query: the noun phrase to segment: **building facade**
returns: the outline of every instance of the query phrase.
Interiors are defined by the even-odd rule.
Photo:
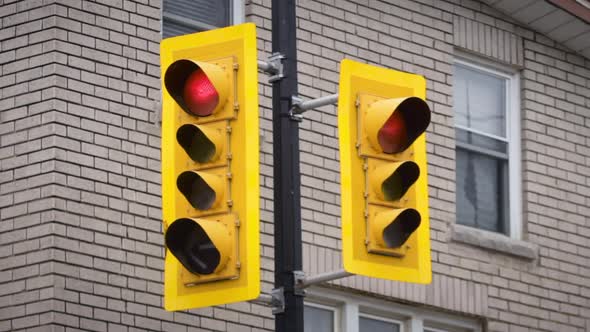
[[[422,75],[427,79],[427,101],[433,112],[427,136],[433,280],[431,285],[415,285],[353,276],[308,289],[305,316],[309,331],[545,331],[590,331],[590,96],[590,27],[587,1],[407,0],[298,0],[297,5],[299,92],[303,98],[314,98],[338,92],[339,60],[346,58]],[[247,21],[257,24],[259,58],[271,55],[271,0],[198,1],[155,0],[0,0],[0,331],[273,331],[275,321],[268,305],[246,302],[180,312],[163,310],[163,242],[161,217],[159,41],[163,37]],[[300,130],[304,271],[308,276],[341,268],[339,160],[336,106],[306,112]],[[261,274],[264,294],[273,288],[273,228],[271,87],[260,73],[261,203]]]

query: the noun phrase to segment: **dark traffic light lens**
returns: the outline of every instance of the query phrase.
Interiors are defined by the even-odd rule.
[[[167,229],[165,239],[166,245],[172,253],[186,269],[193,273],[204,275],[212,274],[218,266],[220,262],[220,253],[204,229],[197,223],[190,219],[179,219],[172,223]]]
[[[197,125],[187,124],[180,127],[177,132],[177,140],[191,159],[200,163],[210,162],[216,153],[216,148],[215,144]]]
[[[408,239],[413,232],[417,229],[420,224],[421,220],[420,214],[415,209],[407,209],[398,214],[397,216],[383,231],[383,239],[388,248],[397,248],[403,245]]]
[[[198,173],[191,171],[185,171],[177,179],[177,187],[193,207],[202,211],[210,209],[216,201],[216,192]]]
[[[407,149],[426,129],[430,122],[430,110],[427,104],[422,99],[415,97],[410,97],[401,102],[378,132],[378,141],[384,153],[392,154],[399,153]]]
[[[183,90],[183,97],[186,105],[190,112],[198,116],[207,116],[212,114],[216,107],[219,101],[219,96],[214,86],[201,68],[198,68],[189,75],[185,82]]]
[[[401,199],[412,185],[419,177],[420,170],[417,164],[411,161],[403,162],[399,167],[398,166],[392,174],[383,181],[381,189],[383,193],[385,200],[389,201],[393,201]]]

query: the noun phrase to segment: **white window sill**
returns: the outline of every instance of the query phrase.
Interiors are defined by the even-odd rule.
[[[451,232],[451,240],[457,242],[466,244],[494,251],[532,261],[537,259],[539,249],[538,245],[508,237],[502,234],[491,232],[457,224],[453,224]]]

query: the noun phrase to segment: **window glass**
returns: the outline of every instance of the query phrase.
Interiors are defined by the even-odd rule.
[[[507,161],[464,149],[457,148],[456,161],[457,179],[456,183],[457,205],[457,219],[459,223],[478,228],[503,233],[507,232],[506,226],[508,206],[507,196],[508,168]]]
[[[508,78],[462,64],[456,64],[454,74],[454,109],[456,125],[456,181],[457,223],[486,230],[509,234],[509,185],[508,173],[509,161],[508,157],[509,147],[507,121],[507,98]]]
[[[506,117],[505,112],[506,98],[505,94],[506,88],[506,80],[502,78],[478,71],[459,65],[455,67],[454,94],[454,98],[456,109],[456,124],[465,127],[481,132],[500,137],[506,137]]]
[[[163,37],[165,38],[174,36],[178,36],[193,33],[199,31],[193,26],[181,24],[170,20],[164,20],[163,31]]]
[[[395,323],[370,318],[361,316],[359,319],[359,331],[380,332],[400,332],[400,325]]]
[[[432,322],[424,322],[425,326],[427,324],[429,325],[424,327],[424,332],[474,332],[474,330],[473,329],[455,326],[451,326],[447,324],[443,324]],[[479,331],[481,330],[476,330]]]
[[[305,305],[304,308],[304,332],[334,332],[334,311],[327,309],[320,308],[313,306],[309,306]]]
[[[163,5],[163,36],[166,37],[191,33],[208,29],[214,27],[222,27],[230,24],[230,0],[164,0]]]

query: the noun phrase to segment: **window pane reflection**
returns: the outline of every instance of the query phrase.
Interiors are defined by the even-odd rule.
[[[458,65],[456,65],[454,75],[454,86],[455,120],[457,125],[473,129],[482,132],[500,137],[506,137],[506,81],[505,79]]]
[[[365,317],[359,317],[359,331],[362,332],[368,331],[369,332],[400,332],[400,325],[392,322],[383,321],[369,318]]]
[[[334,332],[334,313],[332,310],[324,309],[316,307],[308,306],[304,306],[304,332]]]

